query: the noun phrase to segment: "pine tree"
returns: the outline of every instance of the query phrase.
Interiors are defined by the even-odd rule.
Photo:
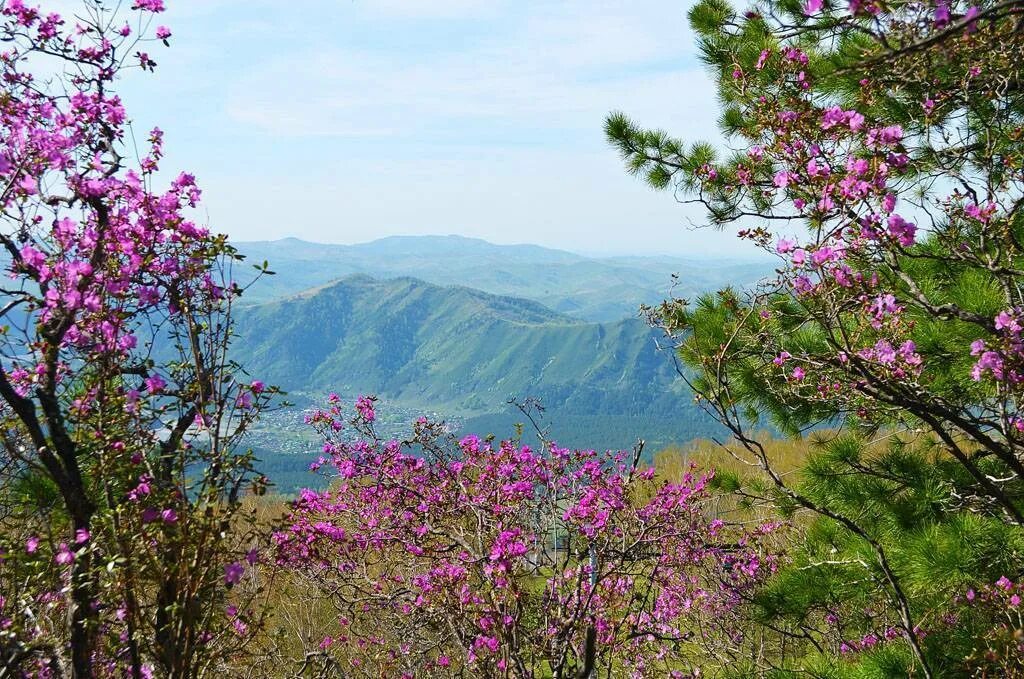
[[[737,668],[737,674],[795,676],[1008,676],[1024,672],[1017,582],[1024,573],[1021,525],[1024,521],[1024,417],[1020,412],[1024,374],[1024,296],[1019,283],[1024,264],[1024,170],[1021,69],[1024,64],[1024,2],[849,2],[773,0],[740,13],[724,0],[704,0],[689,12],[702,57],[716,79],[722,111],[719,121],[733,151],[645,130],[619,113],[609,116],[605,130],[631,170],[657,189],[674,189],[706,207],[711,225],[735,225],[740,236],[779,256],[778,275],[752,291],[725,290],[694,301],[669,300],[652,315],[675,338],[698,400],[735,434],[731,450],[759,462],[771,483],[759,484],[721,474],[720,483],[785,512],[805,533],[790,562],[753,601],[754,622],[777,632],[778,646],[759,663]],[[767,423],[795,437],[814,431],[815,450],[794,478],[775,472],[770,453],[751,431]]]

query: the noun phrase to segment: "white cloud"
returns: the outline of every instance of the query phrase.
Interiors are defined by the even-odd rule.
[[[518,22],[504,16],[498,23],[503,31],[487,40],[425,53],[414,50],[355,49],[342,46],[268,58],[254,65],[227,94],[226,112],[232,119],[276,135],[397,137],[419,135],[444,128],[457,131],[468,126],[506,128],[512,137],[534,128],[584,131],[598,128],[605,113],[616,108],[664,119],[664,103],[685,92],[686,124],[710,131],[713,90],[703,70],[689,62],[678,41],[678,27],[665,32],[661,11],[657,17],[620,4],[607,14],[588,10],[580,2],[541,6]]]

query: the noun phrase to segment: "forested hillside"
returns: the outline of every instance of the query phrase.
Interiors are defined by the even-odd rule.
[[[239,358],[265,378],[287,390],[375,393],[390,399],[425,404],[459,415],[499,411],[510,397],[540,397],[548,407],[588,414],[636,414],[669,413],[677,409],[681,391],[677,388],[671,353],[658,351],[659,334],[638,318],[602,324],[581,322],[522,299],[495,296],[464,287],[442,287],[407,278],[379,281],[358,275],[293,297],[242,310],[238,316]]]

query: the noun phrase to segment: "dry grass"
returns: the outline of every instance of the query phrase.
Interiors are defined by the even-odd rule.
[[[655,454],[654,464],[660,475],[668,479],[676,479],[686,472],[692,463],[700,470],[714,469],[720,471],[733,473],[744,479],[759,477],[764,474],[757,459],[752,455],[736,446],[724,447],[710,440],[698,439],[684,446],[671,446]],[[791,474],[801,466],[812,450],[813,442],[809,439],[780,439],[765,435],[756,437],[764,446],[773,469],[783,475]]]

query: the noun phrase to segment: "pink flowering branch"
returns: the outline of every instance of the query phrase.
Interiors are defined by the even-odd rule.
[[[235,525],[243,493],[267,484],[253,472],[251,455],[236,453],[243,434],[277,391],[249,378],[228,359],[232,305],[244,290],[230,279],[231,264],[240,259],[226,241],[192,218],[202,195],[194,176],[183,171],[164,184],[159,175],[163,152],[163,132],[153,129],[140,159],[126,150],[128,115],[114,85],[125,68],[153,69],[155,61],[139,48],[153,16],[165,9],[161,0],[136,0],[126,12],[137,18],[138,34],[120,12],[92,1],[73,19],[14,0],[0,5],[0,81],[0,240],[10,281],[0,340],[0,392],[5,464],[0,489],[14,511],[26,511],[7,489],[26,477],[42,477],[56,488],[60,510],[48,519],[68,535],[29,550],[16,543],[3,545],[14,556],[0,561],[0,585],[30,579],[34,586],[23,593],[24,610],[34,610],[42,600],[67,614],[43,627],[24,614],[11,618],[7,634],[39,671],[91,677],[121,669],[136,678],[158,666],[168,675],[182,676],[245,641],[211,644],[219,625],[248,628],[249,611],[223,612],[230,585],[218,572],[224,561],[237,564],[227,537],[229,527],[250,541],[257,537]],[[160,25],[155,38],[167,44],[172,32]],[[49,657],[41,648],[63,649]]]

